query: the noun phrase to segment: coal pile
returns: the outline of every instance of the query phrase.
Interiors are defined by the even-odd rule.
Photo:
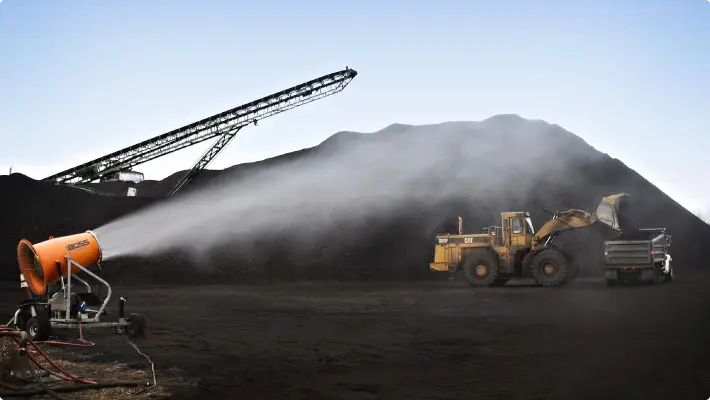
[[[34,180],[24,175],[16,173],[9,176],[0,176],[0,187],[5,195],[0,198],[0,207],[3,211],[3,227],[0,245],[0,280],[19,281],[16,257],[17,243],[23,238],[35,242],[46,240],[51,236],[59,236],[83,232],[101,225],[117,217],[138,209],[151,203],[151,199],[132,197],[117,197],[96,195],[83,190]]]
[[[297,170],[300,164],[320,162],[325,166],[337,166],[340,180],[346,182],[363,170],[381,171],[370,176],[371,188],[392,188],[391,198],[397,202],[385,212],[339,221],[327,230],[320,229],[317,220],[334,217],[324,214],[308,221],[287,218],[268,232],[247,242],[236,239],[211,249],[207,256],[196,258],[177,250],[149,257],[118,259],[106,271],[115,282],[135,281],[172,283],[204,281],[296,280],[305,279],[401,280],[443,277],[427,270],[433,251],[433,234],[456,231],[456,216],[462,215],[466,232],[479,232],[485,226],[499,223],[500,211],[529,211],[537,228],[550,218],[546,210],[578,208],[593,212],[602,196],[625,191],[633,196],[631,204],[624,212],[634,227],[666,227],[673,235],[673,257],[679,269],[701,268],[704,243],[710,239],[710,227],[620,161],[594,149],[578,137],[558,126],[502,114],[481,122],[455,122],[425,126],[393,125],[371,135],[342,131],[315,147],[263,161],[206,173],[189,189],[196,192],[211,185],[238,185],[257,172],[272,171],[276,178],[282,170]],[[33,181],[19,175],[1,179],[0,184],[10,194],[3,200],[9,224],[0,251],[0,259],[12,273],[7,276],[15,280],[14,249],[20,237],[36,240],[86,230],[154,202],[180,178],[180,172],[162,181],[137,183],[138,198],[99,196]],[[572,253],[582,268],[580,275],[601,275],[602,237],[590,229],[564,233],[557,243]],[[104,183],[93,185],[101,190],[124,194],[128,183]],[[346,156],[356,151],[359,157]]]

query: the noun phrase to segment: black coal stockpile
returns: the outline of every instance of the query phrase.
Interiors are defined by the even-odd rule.
[[[209,185],[239,184],[257,172],[297,171],[301,163],[315,163],[343,182],[361,180],[366,174],[369,185],[358,190],[366,197],[370,186],[392,204],[383,213],[359,213],[356,220],[346,218],[322,231],[317,217],[310,222],[295,218],[247,242],[227,242],[210,250],[208,256],[197,259],[177,251],[150,257],[115,260],[105,272],[115,281],[127,283],[133,281],[175,283],[185,282],[314,279],[426,279],[442,276],[427,270],[433,251],[433,234],[456,230],[458,214],[464,218],[464,231],[479,233],[484,226],[500,225],[500,211],[529,211],[537,228],[551,217],[543,208],[563,211],[574,207],[593,212],[602,196],[625,191],[633,197],[624,213],[633,228],[667,227],[674,237],[672,251],[678,270],[703,268],[703,249],[710,239],[710,227],[618,160],[592,148],[580,138],[558,126],[504,114],[481,122],[455,122],[426,126],[412,126],[396,124],[372,134],[340,132],[318,146],[267,160],[204,174],[190,190],[197,191]],[[179,172],[163,181],[138,183],[138,198],[102,196],[34,181],[18,175],[0,178],[4,196],[5,233],[0,244],[0,260],[5,267],[1,278],[17,279],[14,252],[17,241],[24,237],[35,241],[94,228],[110,220],[155,201],[179,179]],[[570,251],[581,265],[581,275],[601,275],[603,238],[593,229],[565,232],[557,243]],[[102,190],[124,194],[128,184],[104,183],[96,186]]]
[[[151,199],[132,197],[120,197],[96,195],[80,189],[63,186],[56,186],[51,183],[36,181],[21,174],[16,173],[9,176],[0,176],[0,187],[4,195],[0,197],[0,206],[3,218],[3,233],[0,239],[0,280],[19,280],[16,258],[17,243],[23,238],[35,242],[46,240],[51,236],[59,236],[83,232],[101,225],[117,217],[138,209],[150,203]]]

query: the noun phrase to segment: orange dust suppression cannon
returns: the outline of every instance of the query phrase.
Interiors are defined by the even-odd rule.
[[[89,269],[95,266],[101,269],[102,253],[98,239],[91,230],[84,233],[54,238],[35,244],[23,239],[18,243],[17,254],[20,273],[21,287],[27,300],[22,301],[9,324],[26,332],[30,339],[36,341],[48,340],[53,328],[113,327],[118,334],[127,334],[132,337],[141,336],[144,332],[146,325],[145,318],[140,314],[135,314],[125,317],[124,313],[126,298],[119,298],[118,318],[113,321],[102,321],[101,317],[109,315],[106,309],[111,299],[112,291],[111,286],[102,278]],[[98,296],[93,289],[87,278],[91,278],[98,287]],[[99,297],[104,286],[107,293],[104,298]],[[78,282],[77,289],[73,287],[74,281]]]

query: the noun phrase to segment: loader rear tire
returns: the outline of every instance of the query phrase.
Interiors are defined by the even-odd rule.
[[[534,279],[539,285],[547,287],[558,286],[566,283],[569,273],[569,258],[562,252],[554,248],[549,248],[542,251],[535,256],[532,265],[532,275]]]
[[[463,269],[464,275],[470,286],[477,287],[489,287],[494,285],[498,280],[498,272],[499,274],[498,264],[489,251],[480,250],[469,253],[464,260]]]

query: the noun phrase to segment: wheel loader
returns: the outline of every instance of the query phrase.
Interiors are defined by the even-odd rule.
[[[619,208],[621,201],[630,195],[623,193],[603,197],[595,212],[591,214],[583,210],[573,209],[561,212],[551,212],[552,216],[539,230],[535,231],[529,212],[501,212],[501,226],[490,226],[483,229],[484,233],[476,234],[464,234],[460,217],[458,234],[437,234],[435,240],[434,261],[429,265],[432,271],[447,271],[453,274],[462,271],[470,286],[485,287],[502,285],[512,278],[532,277],[540,286],[560,286],[576,276],[578,268],[568,253],[554,245],[555,240],[562,231],[595,226],[599,226],[603,233],[619,237],[622,232],[622,224],[619,218]]]

